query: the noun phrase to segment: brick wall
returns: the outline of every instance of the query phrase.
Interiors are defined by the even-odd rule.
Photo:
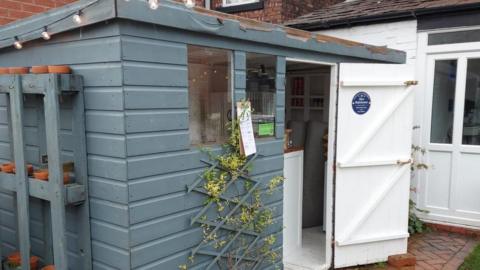
[[[313,11],[328,5],[344,1],[345,0],[264,0],[264,9],[232,13],[236,15],[267,22],[276,23],[281,23]],[[215,9],[222,6],[222,0],[211,0],[212,8]],[[195,0],[198,6],[204,6],[205,0]]]
[[[52,8],[58,7],[64,5],[68,3],[74,2],[77,0],[0,0],[0,26],[16,20],[31,16],[37,13],[40,13]]]

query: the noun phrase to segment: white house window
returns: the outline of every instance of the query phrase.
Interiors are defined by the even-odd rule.
[[[189,128],[191,145],[220,144],[224,143],[228,135],[226,125],[231,117],[232,104],[231,77],[231,52],[227,50],[196,46],[189,45],[188,50],[189,104]]]
[[[261,0],[223,0],[223,6],[231,6],[247,4],[259,2]]]

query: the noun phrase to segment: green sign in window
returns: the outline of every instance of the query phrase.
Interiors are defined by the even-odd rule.
[[[260,125],[259,123],[259,127],[258,134],[260,136],[273,136],[274,134],[274,123],[261,123]]]

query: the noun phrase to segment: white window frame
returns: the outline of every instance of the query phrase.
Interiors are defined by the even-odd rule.
[[[260,0],[242,0],[242,2],[238,3],[227,3],[227,0],[222,0],[222,7],[226,7],[237,6],[248,4],[260,2]]]

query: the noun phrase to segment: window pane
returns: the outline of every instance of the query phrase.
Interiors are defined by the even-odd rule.
[[[463,135],[463,144],[472,145],[480,145],[480,59],[468,59],[466,87],[465,97],[464,112]]]
[[[431,143],[442,143],[449,144],[452,142],[454,111],[455,93],[457,66],[457,60],[439,60],[435,62],[434,84],[433,89],[432,115],[431,128]]]
[[[224,0],[224,5],[236,5],[245,4],[249,3],[258,2],[258,0]]]
[[[276,73],[276,56],[257,54],[251,53],[247,53],[247,87],[246,91],[247,95],[247,99],[251,102],[253,111],[252,115],[255,137],[269,137],[275,135],[276,89],[275,79]]]
[[[230,73],[231,61],[230,52],[226,50],[195,46],[188,46],[188,65],[189,87],[189,118],[190,138],[192,145],[205,144],[219,144],[224,143],[228,135],[226,125],[229,120],[232,106],[230,86]]]
[[[435,45],[450,44],[459,43],[476,42],[480,41],[480,30],[468,30],[464,31],[461,31],[441,33],[429,34],[428,37],[428,45]]]

